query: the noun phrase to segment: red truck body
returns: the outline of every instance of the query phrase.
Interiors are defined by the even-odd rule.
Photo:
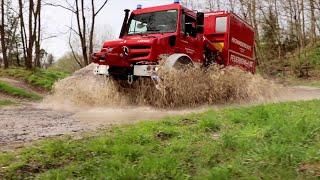
[[[160,58],[163,54],[169,56],[176,54],[181,54],[188,58],[195,64],[206,65],[216,63],[228,66],[238,66],[247,71],[254,73],[256,66],[254,55],[254,32],[253,28],[240,18],[233,13],[221,11],[204,13],[203,19],[198,20],[199,15],[194,11],[188,9],[177,3],[167,5],[145,8],[140,8],[133,11],[129,17],[125,18],[121,34],[119,39],[105,42],[100,52],[93,54],[92,58],[93,62],[103,66],[107,66],[108,74],[113,74],[134,75],[134,68],[139,68],[138,65],[145,65],[155,66],[159,65]],[[150,21],[153,17],[154,21]],[[97,70],[98,75],[100,70]]]
[[[238,66],[246,70],[254,73],[256,68],[256,63],[254,55],[254,38],[255,36],[253,28],[238,16],[230,12],[220,11],[216,12],[211,12],[205,13],[204,32],[205,39],[209,39],[207,43],[213,43],[219,51],[221,51],[223,62],[221,63],[227,66],[231,65]]]

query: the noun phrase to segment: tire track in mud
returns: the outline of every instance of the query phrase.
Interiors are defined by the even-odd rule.
[[[4,108],[0,109],[0,145],[3,144],[19,142],[24,142],[32,140],[36,140],[45,137],[62,135],[71,132],[77,132],[83,130],[83,128],[76,119],[72,118],[74,113],[70,112],[65,112],[39,108],[34,104],[25,104],[19,107],[14,107]]]

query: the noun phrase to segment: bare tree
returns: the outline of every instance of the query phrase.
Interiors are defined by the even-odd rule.
[[[29,0],[28,8],[27,13],[28,24],[27,25],[28,30],[26,30],[26,26],[24,18],[24,5],[22,0],[19,0],[19,10],[20,28],[20,32],[23,49],[23,53],[25,61],[25,65],[27,69],[32,69],[33,65],[32,63],[34,59],[34,66],[40,67],[40,49],[41,29],[41,6],[42,8],[41,0],[37,0],[36,2],[33,0]],[[35,51],[35,60],[33,57],[34,49]]]
[[[89,41],[89,54],[91,55],[93,52],[94,45],[93,42],[95,27],[95,21],[96,17],[106,4],[108,1],[109,0],[105,0],[104,2],[96,12],[94,1],[95,0],[91,0],[91,12],[92,10],[91,21],[92,22],[91,25]]]
[[[210,11],[219,10],[221,10],[221,7],[223,7],[224,3],[221,2],[221,0],[207,0],[205,1],[206,5],[206,9]]]
[[[24,10],[24,5],[22,1],[23,0],[19,0],[19,11],[20,27],[20,32],[22,44],[23,51],[23,55],[25,62],[27,58],[27,40],[26,29],[24,19],[23,8]]]
[[[70,3],[66,0],[64,4],[60,4],[46,3],[49,5],[62,8],[69,11],[70,12],[74,15],[75,15],[76,21],[76,30],[72,27],[70,27],[70,30],[76,34],[79,38],[79,40],[81,44],[82,53],[84,65],[88,65],[91,61],[90,55],[93,53],[93,39],[94,35],[96,18],[101,11],[105,6],[107,4],[108,0],[104,0],[100,1],[101,3],[100,7],[96,9],[96,4],[94,0],[90,0],[90,5],[86,4],[84,0],[73,0],[73,3]],[[88,6],[91,11],[91,13],[86,13],[86,6]],[[90,15],[90,21],[86,20]],[[88,34],[87,29],[89,29],[89,33]],[[73,51],[73,48],[70,49]],[[69,44],[71,47],[70,43]]]

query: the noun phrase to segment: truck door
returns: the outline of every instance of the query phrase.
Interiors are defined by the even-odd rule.
[[[202,36],[199,36],[199,34],[197,34],[196,25],[196,18],[187,13],[183,12],[182,11],[181,25],[181,29],[179,41],[179,51],[186,54],[191,57],[193,61],[200,61],[202,56]]]

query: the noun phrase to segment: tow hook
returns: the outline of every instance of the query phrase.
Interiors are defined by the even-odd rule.
[[[151,77],[152,80],[157,86],[160,82],[160,77],[156,74],[152,74]]]
[[[155,85],[156,89],[161,90],[161,84],[160,86],[161,81],[160,77],[155,73],[151,75],[151,78]]]
[[[128,75],[128,80],[127,81],[130,86],[133,82],[133,75]]]

